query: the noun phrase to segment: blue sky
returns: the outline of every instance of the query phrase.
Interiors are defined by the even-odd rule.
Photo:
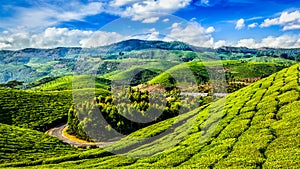
[[[244,46],[252,48],[269,47],[280,47],[289,48],[300,47],[300,1],[288,0],[267,0],[263,1],[253,0],[146,0],[142,1],[136,0],[113,0],[109,1],[103,0],[17,0],[15,1],[2,1],[0,7],[0,49],[20,49],[29,47],[46,48],[50,48],[60,46],[77,46],[88,47],[105,45],[127,39],[134,38],[153,40],[163,40],[168,41],[177,40],[186,42],[194,45],[207,47],[234,46]]]

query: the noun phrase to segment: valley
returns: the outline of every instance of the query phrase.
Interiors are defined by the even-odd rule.
[[[255,49],[240,47],[200,48],[181,42],[148,41],[132,39],[107,46],[98,47],[94,49],[77,48],[27,49],[15,51],[0,51],[0,158],[0,168],[300,168],[300,66],[299,62],[300,49],[261,48]]]

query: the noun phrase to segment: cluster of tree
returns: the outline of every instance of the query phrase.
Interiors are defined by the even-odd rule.
[[[176,116],[181,112],[186,112],[191,110],[181,105],[180,89],[173,88],[165,92],[163,95],[165,101],[161,101],[162,99],[160,95],[151,94],[151,99],[148,91],[141,92],[143,91],[129,87],[124,93],[120,92],[117,97],[107,96],[99,96],[90,102],[86,102],[76,106],[71,107],[68,114],[68,133],[76,136],[82,139],[92,141],[105,141],[115,139],[117,136],[113,129],[122,134],[128,134],[139,129],[163,120]]]
[[[131,87],[132,86],[136,86],[140,84],[142,84],[149,81],[150,80],[159,74],[157,70],[144,69],[138,68],[136,69],[135,69],[133,73],[134,75],[130,82]],[[138,73],[135,73],[136,72]]]
[[[60,77],[48,76],[46,77],[45,77],[34,82],[32,82],[28,84],[23,88],[28,89],[38,86],[39,86],[46,83],[50,82]]]
[[[24,82],[15,80],[11,81],[10,81],[6,83],[0,84],[0,87],[3,88],[9,88],[14,89],[19,87],[23,85]]]

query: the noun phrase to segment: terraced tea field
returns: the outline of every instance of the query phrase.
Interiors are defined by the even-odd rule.
[[[300,63],[289,68],[285,69],[235,92],[222,99],[194,110],[185,114],[163,121],[139,130],[131,134],[127,137],[116,143],[103,149],[98,149],[88,150],[70,155],[66,152],[65,156],[49,158],[45,158],[41,161],[35,160],[31,162],[25,161],[15,162],[11,161],[1,165],[3,167],[16,166],[34,168],[140,168],[246,168],[300,168],[300,162],[300,92]],[[116,155],[109,152],[122,153],[122,155]],[[6,146],[11,145],[8,141]],[[154,135],[156,139],[151,139]]]

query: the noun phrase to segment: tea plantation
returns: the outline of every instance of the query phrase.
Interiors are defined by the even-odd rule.
[[[300,63],[256,82],[229,95],[227,97],[189,112],[170,119],[165,120],[132,133],[118,142],[103,149],[96,149],[83,151],[79,151],[71,155],[67,155],[71,150],[65,150],[66,156],[48,158],[41,156],[38,160],[34,159],[30,162],[21,160],[18,162],[10,161],[9,163],[1,164],[0,167],[16,167],[43,168],[155,168],[300,168],[300,67]],[[8,146],[16,147],[21,146],[21,142],[7,142]],[[0,152],[5,154],[5,150],[1,144]],[[28,153],[29,156],[36,157],[36,153]],[[122,153],[122,155],[116,155],[108,152]],[[60,156],[60,148],[58,154]]]
[[[61,155],[71,154],[76,152],[76,149],[67,144],[63,144],[59,139],[52,137],[40,132],[33,130],[16,127],[4,124],[0,124],[0,164],[11,162],[18,162],[22,161],[26,163],[26,161],[30,162],[52,157],[57,157]]]
[[[0,89],[0,123],[2,123],[17,126],[41,131],[45,131],[50,128],[55,126],[67,120],[67,114],[70,107],[72,103],[72,92],[49,92],[29,91],[25,91],[6,89]]]

